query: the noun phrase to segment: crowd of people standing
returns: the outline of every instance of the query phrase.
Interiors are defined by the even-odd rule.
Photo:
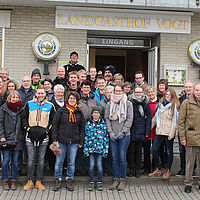
[[[71,52],[69,64],[62,66],[56,68],[57,76],[54,80],[47,78],[41,81],[41,74],[39,69],[34,69],[30,75],[23,75],[21,88],[14,80],[10,79],[8,69],[2,69],[0,75],[0,145],[2,165],[2,178],[4,190],[17,190],[17,176],[21,173],[23,165],[23,157],[26,158],[27,181],[23,190],[30,190],[34,185],[40,190],[45,190],[42,180],[45,161],[48,165],[50,172],[55,178],[54,192],[61,188],[61,183],[66,169],[65,183],[69,191],[74,191],[74,176],[88,173],[89,177],[88,191],[92,191],[96,187],[99,191],[103,190],[103,176],[113,174],[113,183],[109,186],[110,190],[125,190],[125,176],[140,178],[142,172],[150,177],[161,176],[165,180],[170,178],[173,159],[173,149],[174,139],[177,134],[179,141],[181,165],[178,175],[185,175],[186,193],[190,193],[192,189],[193,176],[196,154],[199,154],[200,138],[199,134],[200,84],[194,85],[192,81],[186,81],[184,93],[179,99],[174,89],[168,87],[167,81],[163,79],[159,80],[157,89],[151,86],[146,82],[142,71],[137,71],[134,75],[135,81],[132,83],[124,80],[123,74],[115,73],[115,68],[111,65],[106,66],[103,73],[94,67],[90,68],[88,74],[83,66],[78,63],[78,52]],[[11,181],[8,180],[9,164],[11,168]],[[97,181],[95,184],[94,172],[96,166],[97,170]],[[163,165],[166,171],[162,174],[161,169]]]

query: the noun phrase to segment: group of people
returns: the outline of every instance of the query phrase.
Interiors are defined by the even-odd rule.
[[[17,186],[16,181],[18,172],[22,171],[23,154],[26,158],[27,182],[24,186],[24,190],[29,190],[35,185],[40,190],[46,190],[42,182],[44,164],[46,160],[55,178],[54,192],[60,189],[63,176],[63,170],[66,166],[66,174],[65,181],[68,191],[74,191],[74,175],[80,175],[84,165],[89,177],[88,190],[103,190],[103,176],[111,172],[113,176],[113,183],[109,186],[110,190],[124,190],[127,165],[128,163],[128,176],[139,178],[142,172],[151,176],[161,176],[165,180],[170,178],[173,159],[173,147],[174,139],[178,132],[180,147],[181,169],[177,175],[185,175],[186,193],[191,192],[193,180],[192,176],[196,155],[199,151],[200,141],[199,134],[200,84],[195,85],[190,81],[186,82],[183,96],[179,99],[174,89],[168,87],[167,81],[163,79],[159,80],[157,89],[149,85],[144,79],[144,75],[142,71],[135,72],[135,79],[134,83],[124,82],[123,74],[115,73],[115,69],[112,65],[106,66],[104,72],[97,72],[96,67],[90,67],[88,75],[83,66],[78,63],[78,53],[73,51],[70,55],[70,61],[68,65],[57,67],[57,77],[52,81],[49,77],[42,80],[40,70],[36,68],[32,71],[31,76],[24,75],[20,89],[16,82],[10,79],[8,70],[2,68],[0,76],[0,143],[2,166],[2,178],[4,190],[16,190]],[[8,181],[9,163],[11,167],[11,182]],[[96,166],[97,170],[97,181],[95,184],[94,172]],[[161,166],[165,166],[165,171],[162,176]],[[144,151],[144,158],[142,163],[142,155]],[[14,143],[10,148],[9,143]],[[8,144],[7,148],[2,144]],[[110,164],[112,160],[112,168]]]

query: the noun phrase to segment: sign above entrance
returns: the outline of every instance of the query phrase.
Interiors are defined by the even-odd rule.
[[[87,40],[88,44],[91,46],[109,47],[128,48],[150,48],[150,39],[140,39],[122,38],[98,37],[89,37]]]
[[[98,9],[89,8],[82,8],[69,7],[65,8],[57,8],[56,11],[56,25],[55,23],[56,28],[82,29],[91,30],[100,30],[121,31],[144,32],[170,33],[191,33],[191,14],[185,13],[172,12],[168,13],[163,11],[162,13],[160,12],[157,13],[156,11],[152,12],[145,11],[137,12],[134,10],[127,9],[127,10],[110,9],[106,9],[102,10],[97,8]]]

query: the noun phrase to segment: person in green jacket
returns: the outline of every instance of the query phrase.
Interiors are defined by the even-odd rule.
[[[32,89],[36,90],[39,86],[43,86],[41,79],[41,74],[39,69],[37,68],[35,68],[32,72],[31,77],[32,81],[31,79],[31,85]]]

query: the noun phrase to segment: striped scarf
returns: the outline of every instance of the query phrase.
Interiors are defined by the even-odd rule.
[[[71,122],[75,123],[76,121],[76,117],[74,113],[75,109],[76,111],[78,107],[77,103],[75,106],[71,106],[67,103],[66,102],[66,107],[69,111],[70,113],[69,118],[69,122],[73,121]]]

